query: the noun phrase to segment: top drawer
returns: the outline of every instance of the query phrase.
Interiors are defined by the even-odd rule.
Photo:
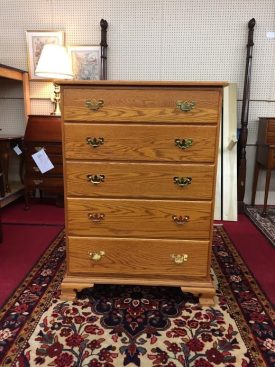
[[[260,118],[259,121],[258,131],[257,144],[260,145],[275,145],[275,118],[269,117],[271,118]]]
[[[275,145],[275,119],[269,119],[268,121],[267,138],[267,144],[274,145]]]
[[[221,100],[221,88],[160,88],[154,89],[150,88],[138,89],[131,89],[99,88],[95,89],[82,87],[84,88],[65,88],[63,96],[64,100],[64,120],[75,121],[87,121],[106,122],[111,121],[124,122],[134,122],[138,123],[143,122],[174,123],[218,123]]]

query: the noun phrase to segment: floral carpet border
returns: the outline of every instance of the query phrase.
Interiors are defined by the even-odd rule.
[[[228,304],[231,314],[235,321],[252,358],[254,365],[258,367],[264,367],[271,366],[275,359],[274,335],[270,334],[270,325],[274,324],[274,310],[249,271],[226,233],[222,226],[214,226],[214,240],[212,266],[217,278],[224,297],[224,305]],[[42,315],[49,306],[53,297],[58,298],[59,292],[59,287],[65,272],[65,257],[64,232],[62,231],[51,245],[37,264],[32,270],[0,312],[0,356],[6,356],[0,362],[0,366],[15,366],[17,358],[25,348]],[[9,344],[5,346],[2,342],[1,335],[5,330],[6,323],[12,332],[8,339]],[[232,262],[232,268],[226,266]]]
[[[53,297],[58,296],[59,288],[65,273],[65,259],[64,230],[61,231],[23,281],[18,287],[0,311],[0,366],[12,366],[17,357],[24,349],[29,339],[36,327],[42,315],[49,306]],[[6,339],[10,343],[3,343]]]
[[[275,362],[275,332],[274,328],[275,318],[275,314],[273,306],[268,300],[244,262],[223,227],[218,225],[214,227],[214,236],[216,239],[212,254],[212,267],[217,277],[219,285],[228,306],[241,334],[246,346],[250,352],[256,366],[273,366]],[[227,265],[236,261],[236,267]],[[223,265],[223,256],[227,261]],[[227,252],[227,248],[230,250],[231,254]],[[221,241],[217,240],[220,235]],[[232,262],[229,257],[232,257]]]
[[[275,247],[275,207],[269,207],[267,211],[267,215],[264,217],[260,216],[263,209],[263,206],[251,206],[247,205],[245,208],[245,213],[247,216],[262,234],[268,239],[271,244]]]

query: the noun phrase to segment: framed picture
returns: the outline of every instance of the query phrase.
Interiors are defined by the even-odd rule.
[[[45,44],[55,44],[64,45],[64,31],[26,31],[27,47],[28,56],[29,76],[31,80],[45,80],[44,78],[36,76],[35,71],[41,52]]]
[[[94,46],[68,46],[68,54],[71,61],[72,68],[74,77],[74,79],[81,80],[99,80],[101,75],[101,48],[98,44]]]

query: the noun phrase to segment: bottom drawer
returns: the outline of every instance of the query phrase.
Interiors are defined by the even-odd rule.
[[[208,241],[163,240],[142,239],[110,238],[68,237],[68,274],[73,275],[78,274],[96,276],[117,276],[138,277],[151,276],[155,278],[161,278],[172,277],[179,279],[185,276],[190,277],[206,277],[209,273],[208,265],[209,245]]]

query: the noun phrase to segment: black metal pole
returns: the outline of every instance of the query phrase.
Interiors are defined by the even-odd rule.
[[[107,46],[108,48],[107,41],[107,33],[108,23],[106,20],[102,19],[101,19],[100,23],[101,29],[101,44],[100,42],[101,49],[101,72],[100,79],[105,80],[107,79]]]
[[[256,22],[253,17],[248,23],[249,32],[248,33],[248,40],[247,47],[246,64],[244,85],[242,105],[240,134],[239,134],[237,154],[237,169],[238,181],[237,185],[238,203],[238,208],[239,212],[243,212],[244,208],[244,203],[243,203],[245,191],[246,175],[246,148],[248,132],[248,127],[247,129],[248,121],[249,109],[250,93],[251,79],[252,57],[252,53],[254,44],[253,39],[254,25],[255,27]]]

